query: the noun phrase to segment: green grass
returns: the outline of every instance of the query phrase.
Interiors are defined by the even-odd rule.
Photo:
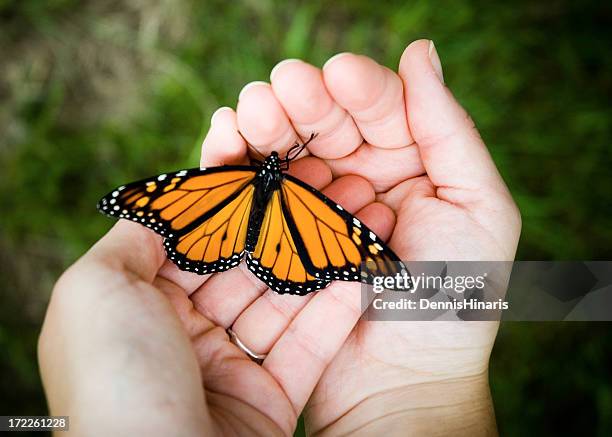
[[[220,1],[135,2],[0,0],[0,260],[0,413],[44,413],[35,360],[35,340],[53,280],[112,224],[94,210],[97,200],[108,188],[142,176],[196,164],[200,144],[216,106],[235,105],[238,89],[251,80],[267,80],[272,65],[286,57],[300,57],[318,66],[338,51],[365,53],[394,69],[406,43],[417,38],[433,38],[443,63],[446,82],[473,116],[522,212],[524,224],[518,259],[609,259],[612,245],[611,209],[612,185],[611,127],[610,7],[593,2],[536,2],[521,0],[509,5],[476,0],[399,2],[341,1],[332,2]],[[575,430],[561,423],[571,423],[583,431],[601,435],[611,432],[612,390],[604,361],[610,362],[610,338],[605,325],[517,324],[503,325],[493,354],[492,385],[500,427],[506,435]]]

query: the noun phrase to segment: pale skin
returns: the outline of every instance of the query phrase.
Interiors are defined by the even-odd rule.
[[[71,416],[71,432],[77,435],[292,435],[299,415],[304,412],[307,434],[339,435],[344,433],[416,435],[493,435],[497,433],[487,374],[489,357],[498,328],[494,322],[368,322],[361,319],[360,284],[337,281],[321,292],[302,297],[278,295],[269,290],[242,266],[221,274],[202,276],[180,271],[165,258],[161,238],[142,226],[121,220],[61,277],[54,289],[39,344],[40,366],[51,414]],[[292,162],[291,172],[324,192],[372,228],[404,260],[513,260],[521,228],[520,215],[474,124],[443,83],[441,64],[431,41],[419,40],[407,46],[396,73],[363,56],[344,54],[332,58],[320,69],[298,60],[286,60],[273,69],[270,83],[254,82],[242,89],[236,111],[225,107],[216,112],[203,146],[201,166],[248,163],[246,140],[264,154],[277,150],[282,155],[294,142],[319,134],[308,147],[310,156]],[[229,341],[225,329],[230,326],[252,351],[269,354],[260,367]]]

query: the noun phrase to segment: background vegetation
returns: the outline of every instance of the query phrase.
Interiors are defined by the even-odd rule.
[[[121,0],[0,0],[0,414],[42,414],[46,412],[35,359],[36,338],[51,288],[58,274],[109,228],[112,222],[95,212],[95,203],[108,188],[139,177],[195,164],[211,113],[220,105],[234,106],[239,89],[250,80],[266,80],[273,64],[286,57],[300,57],[318,66],[338,51],[365,53],[394,69],[406,43],[420,37],[433,38],[442,60],[446,81],[474,117],[522,211],[524,224],[518,259],[610,259],[612,244],[611,107],[610,6],[603,2],[555,0],[543,2],[524,0],[496,4],[482,0],[427,1],[340,1],[278,2],[270,0],[211,1]],[[604,436],[612,434],[612,385],[609,371],[612,360],[612,338],[607,324],[531,324],[505,323],[492,356],[492,387],[500,429],[504,435],[586,433]]]

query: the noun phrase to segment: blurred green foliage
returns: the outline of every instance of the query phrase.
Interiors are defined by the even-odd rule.
[[[518,1],[493,4],[483,0],[429,1],[334,1],[284,2],[268,0],[212,1],[47,0],[0,0],[0,414],[44,414],[45,408],[35,361],[35,340],[55,277],[91,245],[112,223],[94,211],[97,200],[110,187],[151,174],[195,164],[211,113],[220,105],[235,106],[238,90],[250,80],[266,80],[273,64],[286,57],[299,57],[319,66],[335,52],[351,51],[370,55],[394,70],[406,43],[418,38],[433,38],[443,63],[446,82],[473,116],[524,216],[518,259],[610,259],[612,243],[611,104],[610,5],[595,1]],[[609,376],[611,338],[606,325],[504,324],[492,357],[492,387],[501,433],[508,435],[577,432],[607,435],[612,431],[612,388]]]

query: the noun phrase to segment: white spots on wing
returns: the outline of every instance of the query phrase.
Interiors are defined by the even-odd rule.
[[[361,227],[361,223],[357,218],[353,218],[353,222],[355,226],[360,227]]]
[[[110,200],[110,204],[114,204],[116,203],[116,199],[115,198],[111,198]]]
[[[249,269],[255,275],[271,289],[281,294],[304,295],[317,290],[324,288],[329,285],[329,281],[317,280],[313,280],[303,283],[280,279],[275,276],[270,268],[263,267],[259,261],[253,258],[250,253],[247,252],[246,262]]]
[[[342,211],[343,209],[343,207],[341,205],[337,204],[336,203],[336,207],[337,209]]]
[[[187,174],[187,170],[182,170],[176,173],[176,177],[182,177],[186,175]]]
[[[111,195],[113,196],[111,197],[117,197],[119,195],[119,191],[118,190],[114,190],[116,191],[113,191]]]
[[[371,231],[369,233],[370,238],[374,241],[376,241],[376,237],[377,238],[375,234]]]
[[[159,181],[162,181],[166,179],[167,178],[167,174],[162,174],[157,177],[158,182]]]

